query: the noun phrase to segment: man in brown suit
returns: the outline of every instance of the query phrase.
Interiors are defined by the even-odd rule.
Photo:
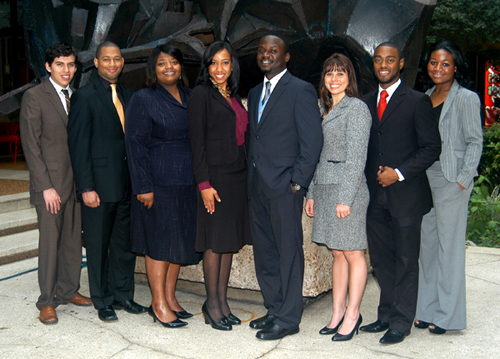
[[[81,245],[81,213],[80,204],[76,202],[74,181],[67,141],[66,125],[68,121],[69,99],[73,91],[69,85],[76,71],[76,52],[72,47],[62,43],[56,43],[46,51],[46,69],[50,76],[39,85],[25,92],[22,102],[20,116],[20,129],[23,149],[30,173],[30,193],[31,203],[35,205],[38,217],[39,237],[38,278],[41,294],[36,304],[40,312],[39,320],[45,324],[54,324],[58,321],[55,307],[70,302],[77,305],[92,305],[91,299],[78,294],[80,279],[82,254]]]

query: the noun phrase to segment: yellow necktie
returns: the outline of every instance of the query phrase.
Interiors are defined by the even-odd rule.
[[[112,96],[112,100],[115,107],[119,116],[121,124],[122,124],[123,131],[125,132],[125,127],[124,129],[125,121],[125,117],[123,107],[121,102],[119,99],[116,89],[116,84],[111,84]]]

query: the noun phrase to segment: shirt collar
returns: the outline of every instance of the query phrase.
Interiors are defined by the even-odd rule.
[[[273,90],[276,85],[286,72],[287,70],[287,68],[284,69],[284,70],[276,75],[271,79],[269,80],[265,75],[264,78],[264,85],[266,82],[270,82],[271,84],[271,91]]]
[[[383,90],[387,91],[388,95],[386,99],[386,100],[388,103],[394,93],[397,89],[401,83],[401,79],[399,78],[396,82],[387,88],[385,89],[380,86],[380,83],[378,87],[378,91],[377,104],[380,99],[380,94]]]
[[[70,95],[72,92],[69,85],[67,87],[63,87],[58,84],[50,77],[49,78],[49,79],[52,84],[56,90],[56,91],[59,95],[63,89],[68,91]]]

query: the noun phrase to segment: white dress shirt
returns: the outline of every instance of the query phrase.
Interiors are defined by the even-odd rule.
[[[66,88],[62,87],[55,82],[53,80],[50,76],[49,79],[52,84],[56,90],[57,93],[60,99],[64,109],[65,109],[66,113],[68,113],[66,98],[62,90],[68,90],[69,97],[71,98],[72,92],[72,91],[69,85]]]

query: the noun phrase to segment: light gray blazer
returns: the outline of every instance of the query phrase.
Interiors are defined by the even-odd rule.
[[[455,80],[444,102],[439,121],[439,129],[442,141],[442,151],[440,157],[441,165],[444,177],[451,182],[457,182],[466,188],[472,183],[474,176],[478,176],[477,169],[482,151],[483,140],[480,113],[480,101],[477,94],[463,87]],[[425,93],[430,96],[435,89],[434,86]]]
[[[336,184],[340,185],[338,203],[351,206],[361,183],[366,181],[364,171],[367,155],[367,149],[372,121],[369,109],[365,103],[357,98],[345,96],[324,118],[322,122],[324,141],[323,147],[318,165],[307,194],[307,199],[314,199],[314,184]]]

